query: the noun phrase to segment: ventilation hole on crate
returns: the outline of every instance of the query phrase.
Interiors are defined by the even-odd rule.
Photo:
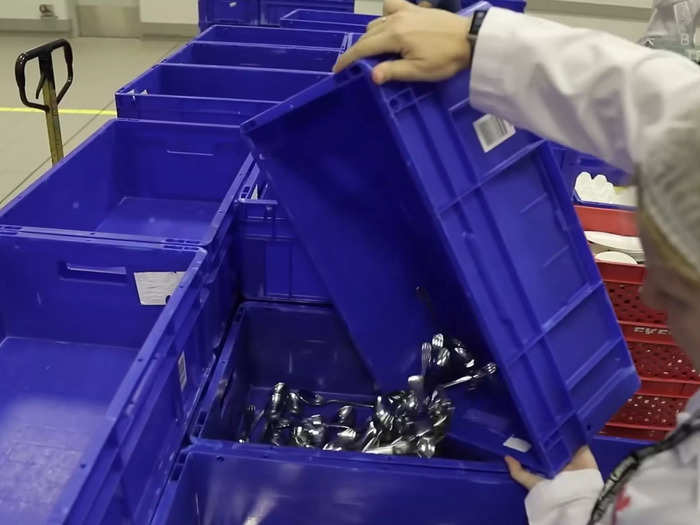
[[[137,362],[142,362],[143,360],[142,356],[141,358],[140,356],[138,359],[137,357]]]
[[[87,466],[86,463],[80,463],[80,465],[79,465],[81,469],[87,468],[85,467]]]
[[[217,457],[216,455],[216,461],[221,462],[225,461],[224,460],[223,456],[218,455]]]

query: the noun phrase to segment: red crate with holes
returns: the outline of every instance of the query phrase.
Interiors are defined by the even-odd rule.
[[[700,376],[685,353],[676,345],[666,324],[667,320],[666,314],[647,307],[640,298],[640,287],[645,279],[645,266],[603,262],[599,262],[598,266],[642,382],[639,392],[613,417],[604,430],[604,434],[641,439],[661,439],[675,426],[677,413],[700,387]],[[603,231],[623,235],[638,236],[634,212],[626,210],[576,206],[576,210],[584,230]]]

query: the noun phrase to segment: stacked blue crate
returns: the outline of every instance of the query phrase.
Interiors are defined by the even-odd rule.
[[[240,0],[233,2],[226,0],[198,0],[199,18],[199,27],[202,32],[213,25],[259,25],[278,26],[282,17],[295,10],[304,8],[344,12],[352,12],[354,8],[354,2],[350,0]]]
[[[0,360],[7,360],[6,395],[0,395],[0,403],[13,413],[0,435],[0,450],[4,468],[0,478],[3,523],[55,522],[76,523],[146,523],[151,517],[199,397],[207,383],[240,293],[239,230],[237,225],[239,197],[248,174],[242,167],[249,153],[236,126],[176,122],[177,114],[169,122],[120,118],[110,122],[28,188],[0,212],[0,248],[5,278],[1,284],[6,306],[0,306]],[[255,100],[253,90],[262,95],[263,104],[249,103],[250,116],[325,76],[344,46],[345,34],[241,27],[234,40],[220,44],[204,40],[185,47],[160,68],[174,73],[161,75],[147,88],[155,90],[175,77],[205,96],[220,88],[222,74],[233,83],[248,82],[250,88],[237,101]],[[200,84],[177,74],[191,67]],[[28,404],[22,400],[29,395],[46,401]],[[136,281],[148,288],[141,298]],[[200,60],[201,66],[181,65]]]
[[[312,29],[317,30],[340,31],[352,33],[364,33],[367,26],[371,21],[378,17],[375,15],[317,10],[304,8],[295,10],[280,18],[280,26],[285,27],[299,29]]]

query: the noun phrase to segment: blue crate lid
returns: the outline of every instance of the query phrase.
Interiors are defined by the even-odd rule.
[[[381,390],[405,388],[407,376],[419,371],[418,348],[436,330],[454,334],[465,340],[483,360],[494,360],[499,366],[499,380],[456,398],[458,413],[451,431],[460,439],[494,453],[514,455],[531,467],[551,475],[561,469],[581,445],[588,441],[638,387],[639,381],[606,293],[548,145],[537,137],[472,108],[467,97],[469,78],[467,71],[442,84],[393,83],[378,87],[371,80],[372,61],[364,61],[319,83],[242,126],[301,240]]]

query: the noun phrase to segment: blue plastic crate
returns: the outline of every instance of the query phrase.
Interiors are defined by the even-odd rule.
[[[355,350],[340,318],[329,308],[277,304],[245,303],[239,310],[207,392],[203,398],[192,438],[195,444],[181,456],[168,484],[154,520],[156,524],[243,522],[258,509],[255,504],[262,494],[273,495],[276,503],[271,515],[265,515],[265,523],[295,523],[294,516],[301,516],[299,523],[379,523],[388,515],[402,523],[462,523],[465,518],[465,508],[480,510],[469,514],[468,523],[527,523],[522,503],[524,492],[511,481],[500,458],[479,457],[455,443],[443,442],[441,457],[424,460],[416,458],[376,456],[357,453],[288,448],[273,448],[265,444],[236,444],[240,413],[250,401],[264,406],[271,387],[281,379],[290,385],[311,388],[351,398],[372,392],[372,380]],[[629,452],[645,444],[631,440],[595,437],[591,446],[605,477]],[[405,498],[406,492],[422,494],[415,501]],[[223,497],[234,493],[241,498]]]
[[[599,159],[590,155],[579,152],[552,142],[551,146],[556,160],[560,167],[561,173],[567,187],[571,192],[573,200],[576,204],[597,207],[601,207],[619,209],[633,209],[633,207],[598,203],[594,202],[584,201],[579,197],[575,190],[575,186],[578,175],[582,172],[588,172],[594,177],[600,174],[604,175],[611,184],[618,186],[625,185],[630,180],[630,176],[622,170],[618,169]]]
[[[249,151],[236,127],[122,120],[111,120],[0,211],[0,224],[22,225],[22,230],[103,239],[131,240],[178,246],[202,246],[208,250],[207,279],[213,283],[214,300],[210,301],[209,319],[212,324],[213,348],[220,344],[227,323],[233,312],[235,283],[233,238],[234,234],[234,202],[244,178],[235,179]]]
[[[191,439],[202,451],[231,457],[241,470],[230,482],[237,485],[227,488],[238,494],[274,494],[283,504],[264,523],[297,516],[297,505],[307,506],[311,499],[317,503],[309,506],[300,523],[376,523],[392,509],[403,509],[389,514],[401,523],[452,523],[464,519],[464,510],[483,499],[477,523],[500,523],[505,515],[514,523],[527,523],[522,503],[524,491],[509,479],[501,458],[483,458],[446,439],[441,446],[441,458],[386,457],[352,452],[337,452],[287,447],[275,449],[266,444],[236,444],[241,413],[249,402],[264,407],[271,388],[277,381],[284,381],[294,388],[308,388],[351,399],[372,399],[373,380],[352,343],[341,319],[331,308],[273,303],[248,302],[239,308],[207,392],[202,399]],[[191,511],[181,515],[178,505],[189,504],[190,494],[179,492],[177,479],[182,479],[182,468],[176,466],[173,480],[167,488],[155,523],[178,523],[177,519],[191,520]],[[228,503],[199,511],[215,523],[219,521],[245,522],[243,513],[252,511],[246,496],[232,514]],[[406,489],[426,494],[412,503],[397,504],[396,498],[405,496]],[[198,489],[217,490],[218,482],[214,479],[202,479]],[[328,416],[338,409],[332,407],[313,409]],[[486,498],[490,491],[497,491],[500,499]],[[353,507],[353,513],[337,512],[346,506]],[[294,470],[294,481],[283,473]],[[358,413],[358,421],[362,421],[364,414]],[[335,519],[328,513],[334,508]]]
[[[317,272],[293,231],[285,212],[274,197],[270,188],[251,157],[242,167],[241,172],[246,174],[246,182],[242,185],[236,210],[235,259],[239,271],[238,278],[241,294],[246,299],[269,300],[278,300],[309,303],[331,303],[330,298]]]
[[[0,412],[4,415],[0,427],[0,524],[40,523],[146,523],[153,512],[205,382],[213,366],[213,352],[207,343],[209,326],[205,317],[210,288],[202,272],[206,254],[202,249],[182,247],[170,248],[138,243],[18,233],[14,227],[1,226],[0,239]],[[165,306],[142,305],[135,284],[134,272],[185,272]]]
[[[466,96],[469,80],[467,71],[444,83],[391,84],[379,87],[371,81],[372,61],[365,61],[323,81],[243,125],[257,159],[287,211],[294,228],[377,381],[384,391],[404,387],[407,376],[419,372],[419,345],[438,330],[459,336],[484,360],[497,361],[500,381],[486,386],[458,401],[459,415],[452,433],[467,443],[497,454],[511,453],[533,468],[550,475],[562,468],[580,446],[595,434],[640,384],[606,292],[547,143],[492,116],[484,116],[471,107]],[[521,453],[508,448],[511,436],[525,440],[532,447]]]
[[[520,495],[496,464],[469,463],[459,476],[450,477],[448,484],[435,481],[445,477],[445,472],[428,468],[397,473],[390,468],[346,469],[334,462],[302,461],[297,450],[289,459],[276,450],[262,450],[249,454],[236,445],[222,445],[215,448],[195,444],[183,452],[167,486],[153,522],[157,525],[243,523],[257,511],[263,510],[266,524],[315,523],[351,524],[360,523],[383,523],[387,515],[403,524],[447,523],[492,524],[525,524]],[[625,455],[644,444],[633,440],[619,440],[614,444],[607,438],[596,437],[591,444],[604,477]],[[275,505],[262,503],[261,494],[269,494]],[[416,498],[406,498],[407,493],[421,495]],[[295,476],[287,475],[292,470]]]
[[[319,48],[344,49],[346,34],[342,32],[319,31],[266,27],[258,27],[230,26],[218,25],[210,28],[199,35],[193,41],[206,42],[221,42],[254,44],[272,46],[278,48],[286,46]]]
[[[327,73],[303,71],[269,70],[250,68],[220,67],[173,64],[158,64],[118,91],[115,96],[118,115],[123,118],[236,125],[288,98],[292,95],[327,77]]]
[[[204,65],[231,66],[295,70],[320,71],[330,72],[337,60],[339,51],[325,48],[314,49],[310,48],[280,47],[228,43],[198,42],[194,41],[188,44],[166,59],[164,63],[174,63]]]
[[[378,16],[348,12],[327,11],[308,9],[297,9],[280,18],[280,26],[299,29],[310,29],[340,31],[356,33],[364,33],[368,24]]]
[[[347,12],[352,13],[354,9],[354,0],[260,0],[260,15],[259,19],[261,25],[268,25],[279,26],[281,18],[293,11],[299,9],[309,9],[331,11]]]
[[[217,24],[233,24],[256,25],[259,23],[259,13],[260,5],[259,0],[239,0],[235,1],[227,0],[198,0],[199,27],[202,32],[211,26]]]

